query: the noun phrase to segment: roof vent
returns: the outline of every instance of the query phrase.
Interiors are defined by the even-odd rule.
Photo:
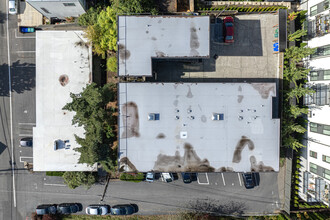
[[[149,121],[153,121],[160,120],[160,114],[158,113],[149,113],[148,115],[148,119]]]
[[[187,132],[185,131],[181,131],[180,134],[180,138],[182,139],[186,139],[187,137]]]
[[[224,114],[220,113],[213,113],[212,118],[212,120],[216,121],[219,120],[224,120]]]

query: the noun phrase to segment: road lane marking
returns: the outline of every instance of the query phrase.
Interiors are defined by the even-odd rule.
[[[22,158],[25,158],[30,159],[34,157],[22,156],[20,156],[20,162],[23,163],[26,161],[22,161]]]
[[[10,111],[10,130],[11,144],[10,142],[11,148],[11,160],[12,174],[13,194],[13,204],[15,208],[16,206],[16,193],[14,165],[15,164],[14,159],[14,154],[13,135],[13,125],[12,120],[13,116],[12,109],[12,100],[11,75],[11,64],[10,55],[9,32],[9,24],[8,26],[9,20],[9,16],[8,9],[9,9],[8,5],[8,1],[6,1],[6,18],[7,38],[7,52],[8,58],[7,56],[8,64],[8,77],[9,89],[10,107],[9,105]]]
[[[36,125],[36,123],[17,123],[20,125]]]
[[[25,36],[26,37],[20,36],[18,36],[17,33],[17,29],[15,29],[15,38],[36,38],[34,37],[33,37],[29,36],[31,37],[27,37]]]
[[[221,174],[224,186],[226,185],[225,182],[224,176],[222,172]]]
[[[240,186],[242,186],[241,178],[240,177],[240,173],[237,173],[238,175]]]
[[[63,187],[68,185],[62,184],[50,184],[44,183],[45,186],[60,186]]]

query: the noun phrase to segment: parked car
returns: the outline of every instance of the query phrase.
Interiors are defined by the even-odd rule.
[[[242,175],[244,184],[246,189],[251,189],[258,185],[259,185],[259,174],[257,173],[243,173]]]
[[[9,14],[15,15],[16,13],[17,15],[17,5],[16,0],[9,0],[9,5],[8,3],[9,7]]]
[[[45,204],[37,206],[36,210],[36,214],[39,215],[54,214],[56,214],[57,209],[57,205],[55,204]]]
[[[181,173],[182,177],[184,183],[191,183],[192,181],[191,174],[189,173]]]
[[[234,21],[233,17],[229,16],[230,17],[225,17],[224,22],[223,20],[224,25],[223,23],[224,29],[224,42],[227,43],[234,43]]]
[[[81,211],[82,211],[82,205],[78,203],[63,203],[58,205],[58,212],[62,214],[68,214],[75,213]]]
[[[91,215],[105,215],[110,213],[110,206],[105,204],[96,204],[94,205],[89,205],[86,209],[86,214]]]
[[[20,146],[23,147],[33,147],[33,138],[31,137],[24,137],[26,138],[22,138],[20,141]]]
[[[155,177],[154,173],[150,172],[149,171],[146,175],[146,179],[144,179],[148,182],[153,182],[154,181],[154,177]]]
[[[111,208],[111,214],[114,215],[130,215],[136,212],[137,212],[137,207],[135,205],[129,204],[125,204],[121,205],[116,205],[112,207]]]
[[[167,182],[172,182],[173,180],[173,175],[170,173],[162,173],[161,176],[162,181]]]
[[[35,28],[34,27],[20,26],[19,29],[20,32],[23,33],[31,33],[35,32]]]

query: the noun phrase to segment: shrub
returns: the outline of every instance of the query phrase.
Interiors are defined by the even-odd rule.
[[[115,56],[111,56],[107,58],[107,70],[113,72],[117,72],[117,57]]]
[[[46,176],[63,176],[64,172],[52,171],[47,171],[46,174]]]
[[[88,188],[90,188],[91,185],[95,183],[96,180],[94,174],[91,172],[65,172],[63,175],[63,179],[68,186],[69,188],[74,189],[79,186],[84,185]]]
[[[301,168],[301,166],[302,165],[298,164],[296,166],[297,169]]]
[[[133,174],[125,173],[121,173],[120,178],[120,180],[125,181],[139,182],[144,180],[144,174],[142,173]]]

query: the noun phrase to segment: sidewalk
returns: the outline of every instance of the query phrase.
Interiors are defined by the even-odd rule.
[[[19,7],[18,22],[18,26],[31,26],[35,27],[39,26],[43,24],[43,15],[36,10],[34,8],[24,1],[19,1]]]

